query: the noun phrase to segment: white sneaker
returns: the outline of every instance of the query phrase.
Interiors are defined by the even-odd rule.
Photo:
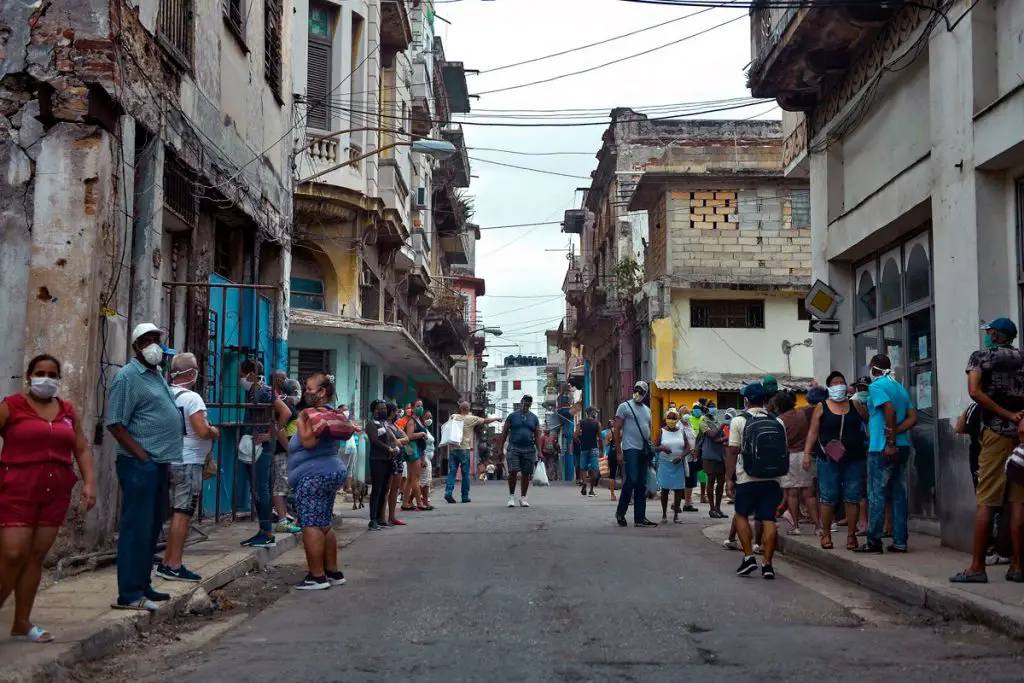
[[[728,550],[738,551],[742,549],[738,541],[734,540],[727,540],[723,542],[723,547]]]
[[[516,504],[515,500],[515,496],[511,495],[510,495],[508,499],[507,506],[509,508],[514,508]]]
[[[761,545],[755,544],[753,546],[753,553],[756,555],[763,555],[763,549]]]
[[[526,508],[530,507],[530,505],[526,496],[523,496],[519,501],[519,506],[522,507]]]

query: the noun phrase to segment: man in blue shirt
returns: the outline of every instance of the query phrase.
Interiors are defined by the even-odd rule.
[[[893,542],[888,548],[889,552],[905,553],[908,549],[908,515],[907,472],[910,450],[910,429],[917,423],[917,415],[908,392],[893,376],[889,357],[880,353],[872,358],[870,364],[871,383],[868,390],[869,436],[868,461],[868,495],[869,525],[866,543],[858,548],[857,553],[883,553],[882,538],[887,497],[892,503],[892,524]]]
[[[519,507],[530,507],[527,497],[530,481],[535,468],[542,438],[538,416],[531,412],[532,396],[524,395],[521,400],[520,411],[513,413],[506,419],[501,438],[503,443],[508,442],[507,453],[509,497],[507,507],[514,507],[516,503],[515,494],[517,475],[521,474]]]

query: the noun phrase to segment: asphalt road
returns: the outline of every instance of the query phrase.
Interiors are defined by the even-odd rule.
[[[504,487],[499,482],[474,486],[472,504],[441,505],[436,512],[410,514],[408,528],[366,534],[342,553],[348,585],[318,592],[290,592],[263,612],[221,635],[156,678],[177,683],[220,681],[326,681],[495,682],[660,681],[740,681],[793,680],[933,682],[939,680],[1021,681],[1021,646],[974,626],[942,623],[925,614],[908,613],[864,591],[780,559],[776,561],[777,581],[733,575],[741,557],[706,539],[701,528],[718,522],[707,519],[705,508],[684,523],[651,530],[616,527],[606,490],[598,499],[582,499],[577,490],[563,485],[533,491],[530,509],[506,509]],[[661,510],[651,510],[648,516],[658,520]]]

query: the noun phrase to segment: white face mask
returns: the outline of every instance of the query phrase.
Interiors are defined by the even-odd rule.
[[[244,378],[240,380],[240,385],[243,390],[247,392],[250,391],[253,385],[253,382]]]
[[[31,382],[30,391],[33,397],[43,400],[48,400],[54,397],[58,392],[60,388],[60,381],[49,377],[32,377],[30,381]]]
[[[829,398],[835,402],[841,402],[847,399],[848,390],[846,385],[836,385],[828,387]]]
[[[145,362],[152,366],[156,366],[163,360],[164,352],[161,346],[156,343],[152,343],[141,350],[142,355]]]
[[[430,426],[433,424],[433,420],[432,419],[428,419],[424,421],[425,426],[429,427]]]
[[[182,371],[174,372],[170,374],[171,382],[174,386],[185,387],[190,387],[198,380],[198,372],[195,368]],[[175,381],[180,377],[186,376],[191,374],[191,377],[182,381]]]

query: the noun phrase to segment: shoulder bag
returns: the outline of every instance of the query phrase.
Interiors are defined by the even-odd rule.
[[[644,444],[643,448],[645,459],[650,463],[654,458],[654,450],[649,438],[649,434],[646,438],[643,435],[643,430],[639,423],[638,419],[632,406],[628,401],[627,404],[633,417],[639,433]]]

